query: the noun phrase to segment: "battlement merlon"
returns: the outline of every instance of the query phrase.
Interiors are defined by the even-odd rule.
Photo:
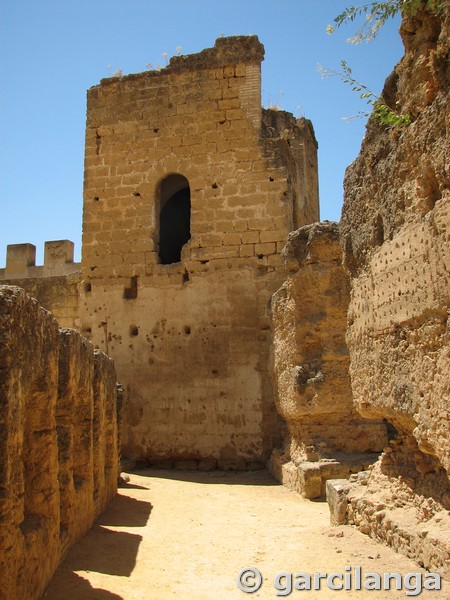
[[[56,241],[49,241],[45,242],[44,251],[44,266],[48,268],[56,267],[62,264],[66,264],[73,263],[74,255],[74,243],[69,240],[58,240]]]
[[[256,35],[250,36],[236,36],[222,37],[217,39],[213,48],[208,48],[198,53],[186,55],[174,56],[170,58],[168,66],[157,70],[151,70],[140,73],[131,74],[119,77],[111,77],[102,79],[100,85],[105,85],[116,82],[118,80],[130,80],[139,78],[143,76],[151,77],[179,73],[187,71],[196,71],[206,69],[221,68],[228,65],[245,64],[260,64],[264,59],[265,48]],[[100,86],[93,86],[92,90]]]
[[[8,245],[7,248],[6,265],[6,269],[0,269],[0,280],[58,276],[71,274],[81,269],[80,263],[74,263],[74,243],[68,240],[45,241],[44,252],[44,266],[36,266],[36,247],[32,244],[28,243]]]
[[[5,270],[8,275],[13,275],[22,276],[27,271],[28,267],[35,267],[36,246],[28,243],[23,244],[7,245],[6,269]]]

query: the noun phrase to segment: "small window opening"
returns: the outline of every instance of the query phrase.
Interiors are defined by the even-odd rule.
[[[101,147],[101,136],[96,131],[96,155],[100,155]]]
[[[134,337],[138,335],[139,331],[137,326],[132,324],[129,328],[129,335]]]
[[[131,299],[136,299],[138,295],[138,276],[132,276],[130,280],[130,286],[124,288],[123,297],[123,298],[128,300]]]
[[[92,286],[90,282],[86,283],[85,282],[84,289],[87,294],[88,293],[92,291]]]
[[[190,228],[190,215],[191,211],[190,192],[189,182],[184,176],[177,174],[173,174],[164,179],[161,183],[160,190],[159,247],[159,256],[161,264],[171,264],[180,262],[182,247],[188,242],[191,237]]]
[[[377,215],[377,216],[374,227],[374,243],[376,246],[380,246],[383,244],[385,237],[384,227],[383,220],[381,216],[382,215]]]

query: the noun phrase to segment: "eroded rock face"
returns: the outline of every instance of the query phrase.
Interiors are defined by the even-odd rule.
[[[90,528],[94,520],[116,492],[118,467],[115,375],[113,361],[98,351],[94,353],[92,345],[73,330],[58,330],[58,323],[51,314],[42,308],[20,288],[0,285],[0,586],[2,598],[27,599],[39,598],[66,550]]]
[[[272,319],[274,332],[273,365],[277,407],[287,424],[284,453],[284,460],[293,462],[296,468],[303,462],[326,460],[326,466],[302,465],[317,481],[314,485],[316,492],[311,497],[320,496],[324,488],[320,481],[330,477],[334,468],[336,476],[344,476],[358,469],[353,460],[347,469],[330,461],[339,453],[380,452],[387,440],[385,427],[381,420],[367,421],[362,419],[353,406],[348,368],[349,360],[345,339],[346,317],[349,299],[349,279],[343,267],[339,239],[339,227],[337,223],[323,222],[301,228],[290,234],[283,254],[287,275],[286,282],[272,298]]]
[[[439,17],[422,11],[403,20],[401,33],[405,46],[405,56],[386,82],[384,97],[397,111],[410,113],[414,120],[410,126],[388,129],[371,119],[359,156],[347,171],[341,230],[346,266],[351,276],[351,295],[347,341],[350,353],[350,369],[355,406],[363,416],[386,418],[393,425],[393,440],[369,478],[367,485],[352,506],[352,518],[373,536],[391,543],[393,537],[386,534],[389,519],[385,515],[375,519],[367,518],[367,508],[381,485],[383,495],[391,498],[391,508],[396,508],[397,486],[402,487],[403,509],[428,503],[430,509],[416,519],[424,532],[421,544],[413,544],[414,536],[406,534],[414,528],[413,521],[395,535],[403,540],[393,545],[427,565],[443,564],[450,557],[444,543],[435,552],[441,556],[431,560],[425,551],[427,534],[425,524],[450,506],[449,484],[450,462],[449,375],[450,342],[449,331],[450,248],[448,230],[450,219],[449,180],[446,162],[448,144],[446,124],[448,83],[449,17],[444,11]]]
[[[0,445],[1,468],[0,499],[0,586],[6,598],[35,598],[35,589],[41,590],[57,566],[59,558],[59,516],[58,451],[55,412],[58,392],[58,325],[55,319],[18,288],[0,287]]]

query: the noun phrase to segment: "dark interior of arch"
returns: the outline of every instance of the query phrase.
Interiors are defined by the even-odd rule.
[[[168,264],[180,262],[181,258],[181,252],[183,245],[187,243],[190,238],[190,214],[191,210],[190,195],[190,189],[187,179],[179,175],[170,176],[161,183],[161,205],[160,220],[159,243],[159,256],[161,264]]]

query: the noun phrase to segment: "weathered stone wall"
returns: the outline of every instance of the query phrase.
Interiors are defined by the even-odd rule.
[[[196,55],[172,58],[167,69],[105,80],[88,92],[83,229],[81,331],[116,361],[119,377],[125,388],[123,449],[130,458],[201,468],[246,468],[266,458],[279,434],[267,365],[270,341],[267,301],[283,280],[280,254],[289,230],[318,219],[317,146],[310,122],[261,109],[260,64],[265,50],[255,36],[218,39],[215,46]],[[160,256],[160,215],[167,199],[165,185],[177,192],[181,181],[188,182],[190,193],[190,239],[184,244],[179,261],[163,265]]]
[[[0,279],[2,285],[22,287],[31,297],[36,299],[41,306],[52,313],[61,327],[72,328],[79,329],[79,287],[81,280],[81,271],[66,276],[30,278],[11,278]]]
[[[1,362],[0,375],[1,427],[0,442],[1,470],[0,501],[1,519],[0,586],[5,599],[37,597],[36,590],[42,591],[57,566],[59,557],[59,514],[58,451],[55,416],[58,390],[58,326],[56,320],[16,288],[0,288],[0,351]]]
[[[449,555],[446,511],[450,508],[450,495],[449,340],[450,249],[448,229],[450,220],[448,161],[448,86],[449,16],[446,10],[436,17],[423,11],[403,19],[401,33],[405,48],[405,56],[387,80],[383,95],[390,106],[413,117],[413,124],[404,127],[386,128],[371,119],[359,156],[347,172],[345,182],[345,200],[342,218],[342,238],[346,265],[351,276],[351,297],[347,338],[350,354],[350,369],[355,406],[364,416],[385,418],[391,423],[393,439],[363,487],[352,492],[351,519],[371,535],[389,543],[430,567],[448,568]],[[376,509],[377,493],[384,497]],[[441,530],[442,536],[434,537],[433,529]],[[426,548],[434,547],[431,557]]]
[[[287,278],[283,285],[272,298],[271,310],[274,335],[273,348],[273,375],[277,408],[287,423],[284,452],[273,454],[271,462],[272,471],[285,483],[309,497],[325,495],[325,480],[330,477],[345,476],[376,460],[378,454],[362,457],[362,453],[381,451],[387,441],[385,425],[378,419],[370,421],[362,419],[353,407],[349,373],[349,358],[345,338],[346,321],[349,299],[349,279],[343,267],[338,223],[323,222],[303,227],[289,235],[283,255]]]
[[[16,244],[7,246],[7,254],[6,267],[0,270],[0,283],[3,285],[18,286],[26,290],[28,294],[37,299],[40,305],[51,312],[58,321],[60,327],[79,328],[79,286],[81,279],[81,264],[73,262],[74,250],[74,244],[68,240],[45,242],[44,265],[36,267],[36,247],[31,244]]]
[[[60,332],[59,372],[58,385],[58,397],[56,409],[56,420],[59,464],[58,477],[60,488],[60,535],[62,547],[66,549],[89,528],[94,515],[93,476],[93,429],[92,425],[93,413],[93,365],[94,351],[92,345],[73,330],[67,329]]]
[[[118,467],[114,366],[111,361],[73,330],[58,330],[57,320],[17,287],[0,286],[0,524],[0,597],[9,600],[27,600],[39,598],[67,548],[87,531],[95,518],[116,491]]]
[[[92,427],[93,445],[93,466],[94,518],[102,513],[111,499],[116,494],[119,467],[117,438],[118,434],[117,407],[116,397],[117,391],[116,375],[113,360],[97,349],[94,354],[93,394],[94,398]]]

